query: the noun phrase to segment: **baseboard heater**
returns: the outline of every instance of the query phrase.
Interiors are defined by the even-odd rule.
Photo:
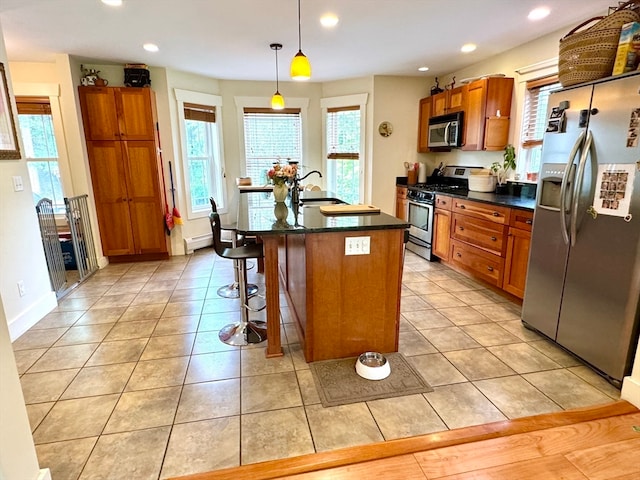
[[[213,237],[211,233],[207,233],[209,234],[205,234],[192,237],[184,238],[184,242],[185,254],[193,254],[195,250],[213,245]]]

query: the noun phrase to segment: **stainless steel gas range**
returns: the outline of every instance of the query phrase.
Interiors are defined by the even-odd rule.
[[[406,248],[430,261],[434,259],[432,252],[433,230],[435,195],[439,193],[453,193],[465,196],[468,192],[468,177],[471,170],[482,168],[476,167],[449,166],[437,171],[444,173],[440,175],[433,175],[427,178],[427,182],[408,186],[407,196],[408,202],[409,241]]]

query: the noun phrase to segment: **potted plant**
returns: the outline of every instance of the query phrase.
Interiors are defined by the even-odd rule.
[[[502,163],[498,162],[491,163],[491,170],[497,178],[498,185],[496,189],[496,193],[506,193],[507,187],[507,178],[510,170],[516,170],[516,164],[515,159],[516,157],[514,145],[508,144],[505,148],[503,156],[504,159]]]

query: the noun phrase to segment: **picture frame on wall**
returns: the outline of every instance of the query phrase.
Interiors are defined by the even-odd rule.
[[[21,158],[18,141],[16,128],[12,111],[6,74],[4,64],[0,62],[0,141],[0,160],[12,160]]]

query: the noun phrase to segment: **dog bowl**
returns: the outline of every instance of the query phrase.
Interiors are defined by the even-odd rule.
[[[369,380],[381,380],[389,376],[390,372],[390,365],[386,358],[383,354],[376,352],[365,352],[359,356],[356,362],[356,371],[359,376]]]

